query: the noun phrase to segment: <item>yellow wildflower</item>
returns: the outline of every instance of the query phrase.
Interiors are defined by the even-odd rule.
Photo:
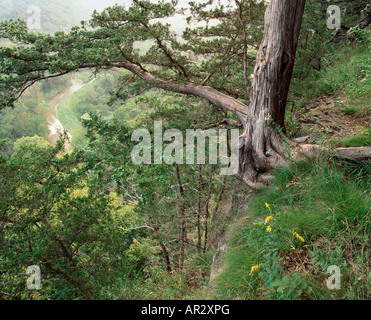
[[[261,265],[256,265],[252,267],[250,272],[249,275],[253,275],[251,274],[256,271]]]
[[[266,229],[266,231],[271,232],[272,230],[271,226],[268,226]]]
[[[273,217],[272,216],[268,216],[265,220],[264,224],[266,225],[269,221],[273,219]]]
[[[269,208],[270,208],[270,205],[267,203],[265,203],[266,207]]]
[[[305,242],[304,238],[300,236],[297,232],[294,232],[293,235],[297,237],[295,238],[297,238],[304,243]]]

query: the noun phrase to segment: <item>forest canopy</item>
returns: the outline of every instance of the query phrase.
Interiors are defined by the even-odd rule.
[[[185,9],[175,1],[133,0],[130,5],[114,5],[94,12],[89,20],[78,23],[87,9],[79,3],[40,0],[36,3],[47,13],[42,32],[30,30],[16,8],[2,11],[0,26],[0,187],[0,299],[184,299],[196,297],[266,299],[368,298],[369,270],[367,262],[369,252],[370,182],[370,133],[366,125],[362,128],[355,144],[348,148],[330,139],[336,129],[324,126],[319,132],[303,128],[302,124],[315,125],[308,116],[314,98],[346,94],[348,105],[342,107],[343,116],[352,114],[360,124],[370,113],[370,84],[369,29],[358,30],[351,45],[345,33],[368,15],[367,1],[336,1],[342,12],[341,29],[331,31],[327,26],[329,1],[293,0],[289,3],[278,0],[190,1]],[[227,144],[228,154],[237,149],[239,158],[237,178],[220,175],[220,164],[136,164],[132,162],[133,130],[143,128],[154,134],[154,123],[161,121],[164,131],[174,129],[184,135],[189,130],[236,129],[240,138]],[[55,144],[47,142],[50,101],[68,93],[72,80],[82,87],[58,105],[57,115],[72,134],[72,143],[66,131]],[[327,293],[322,277],[330,264],[342,265],[348,286],[335,293]],[[40,266],[43,286],[37,290],[24,288],[27,266]],[[179,15],[189,24],[181,35],[167,21]],[[228,246],[223,269],[215,279],[215,267],[227,240]],[[299,151],[309,147],[311,159]],[[149,146],[153,150],[155,142],[150,139]],[[76,6],[73,16],[68,11]]]

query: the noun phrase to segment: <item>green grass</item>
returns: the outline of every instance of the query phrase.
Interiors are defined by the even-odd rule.
[[[295,162],[290,168],[278,170],[275,180],[270,187],[254,195],[249,204],[249,209],[245,216],[231,228],[224,263],[219,275],[214,282],[214,298],[223,299],[369,299],[371,275],[367,262],[369,258],[370,214],[371,202],[369,196],[370,192],[371,172],[370,164],[354,165],[329,163],[327,158]],[[336,265],[341,268],[341,290],[331,290],[326,287],[326,280],[329,276],[326,272],[329,265]],[[266,226],[264,221],[268,215],[274,217]],[[304,239],[304,243],[293,234],[295,231]],[[251,268],[257,265],[261,266],[250,275]],[[271,233],[266,230],[269,224],[272,229]]]
[[[334,141],[334,145],[337,147],[356,147],[367,146],[371,146],[371,127],[364,129],[356,134],[352,136],[350,136]]]
[[[277,170],[275,179],[270,187],[251,196],[248,212],[229,229],[229,236],[223,265],[209,290],[209,297],[217,299],[300,299],[318,300],[337,299],[371,299],[371,271],[369,263],[371,251],[370,243],[371,193],[371,163],[333,162],[328,155],[322,157],[294,163],[289,167]],[[291,92],[300,107],[301,102],[325,95],[346,95],[341,104],[343,113],[354,116],[367,116],[371,114],[371,58],[369,46],[371,38],[369,33],[363,41],[353,46],[349,45],[338,51],[326,68],[311,77],[297,83],[293,82]],[[371,145],[371,128],[362,128],[353,136],[330,141],[331,147],[355,147]],[[330,276],[327,272],[327,268],[332,265],[338,266],[341,271],[341,288],[332,290],[327,287],[326,282]],[[288,118],[289,130],[295,132],[297,124],[294,118]],[[274,219],[265,224],[265,219],[270,215]],[[253,266],[259,266],[256,271],[251,272]],[[272,231],[266,230],[269,225]]]
[[[291,96],[300,97],[300,100],[307,101],[325,95],[333,95],[346,94],[346,100],[342,102],[343,113],[355,116],[366,116],[371,115],[371,56],[370,52],[371,32],[368,32],[362,41],[354,45],[348,44],[344,47],[339,49],[337,53],[328,57],[323,57],[322,61],[328,65],[319,72],[316,72],[308,76],[303,84],[302,79],[293,79],[291,90]]]
[[[86,132],[82,125],[79,117],[74,110],[74,105],[73,95],[58,105],[58,116],[65,130],[66,130],[70,133],[72,137],[71,142],[71,146],[74,148],[78,147],[82,147],[86,144],[86,140],[85,136]]]
[[[346,105],[344,107],[345,112],[349,111],[356,116],[366,116],[371,114],[371,57],[368,45],[363,45],[357,48],[352,48],[344,51],[342,59],[332,68],[322,74],[322,76],[317,83],[317,89],[319,93],[324,92],[333,93],[344,92],[347,97]]]
[[[80,121],[77,116],[73,109],[73,106],[71,102],[71,98],[69,98],[59,104],[58,109],[58,117],[60,120],[63,126],[67,131],[71,132],[76,128],[80,127],[81,125]]]

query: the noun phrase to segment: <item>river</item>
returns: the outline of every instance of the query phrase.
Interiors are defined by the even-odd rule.
[[[71,86],[64,91],[56,95],[49,103],[49,116],[47,120],[47,123],[49,131],[48,135],[46,140],[54,146],[59,139],[59,135],[63,133],[64,129],[62,124],[58,117],[58,107],[60,103],[72,96],[76,92],[82,88],[86,83],[79,79],[71,79]],[[67,133],[70,141],[72,137],[70,133]],[[67,143],[67,149],[69,149],[69,143]],[[94,79],[88,83],[92,83],[95,79]]]

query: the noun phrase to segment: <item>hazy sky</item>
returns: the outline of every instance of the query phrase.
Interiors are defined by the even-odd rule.
[[[103,10],[106,7],[111,6],[115,4],[122,4],[129,5],[133,2],[130,0],[81,0],[89,6],[93,7],[99,11]],[[166,22],[172,25],[172,29],[177,32],[182,32],[180,31],[185,30],[188,25],[184,16],[176,15],[170,18],[166,19]],[[179,8],[183,7],[187,8],[190,0],[178,0],[178,6]],[[232,0],[219,0],[220,2],[225,4],[230,3],[235,1]],[[157,2],[157,0],[152,0],[152,2]]]
[[[92,7],[96,8],[98,10],[103,10],[105,7],[114,5],[115,4],[125,4],[129,5],[133,2],[130,0],[81,0],[89,6]],[[181,7],[188,7],[188,3],[193,0],[178,0],[178,6]],[[235,0],[219,0],[220,3],[225,4],[233,4]],[[151,0],[151,2],[156,2],[159,0]],[[205,1],[207,0],[202,0]]]

